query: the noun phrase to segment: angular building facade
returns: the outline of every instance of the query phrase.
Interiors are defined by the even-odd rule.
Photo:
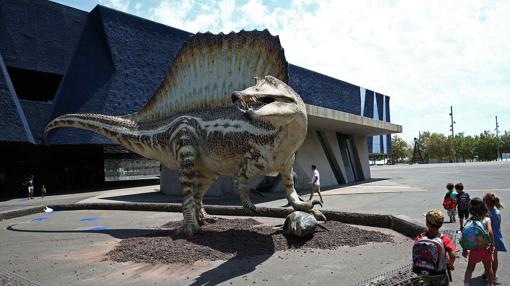
[[[48,185],[53,190],[96,185],[110,178],[130,177],[124,170],[123,176],[110,175],[109,168],[118,160],[144,161],[143,159],[118,148],[108,139],[91,132],[75,129],[59,129],[52,133],[46,146],[43,136],[44,126],[54,118],[65,113],[96,113],[120,115],[134,112],[142,108],[158,87],[183,42],[193,34],[101,6],[96,6],[90,13],[47,1],[5,0],[0,2],[0,93],[0,157],[0,195],[20,192],[20,183],[27,174],[36,174],[36,183]],[[309,117],[309,131],[304,145],[297,154],[296,169],[301,186],[306,182],[311,163],[317,165],[321,172],[323,185],[336,185],[369,179],[368,153],[388,153],[390,149],[390,133],[402,132],[401,126],[390,123],[389,97],[291,64],[289,68],[289,83],[301,96],[306,104]],[[161,183],[164,191],[168,193],[179,192],[178,184],[171,172],[163,171]],[[232,192],[228,178],[223,178],[214,187],[212,193],[220,194]],[[263,186],[266,180],[274,190],[276,180],[261,178],[252,183],[256,187]],[[152,162],[138,164],[136,169],[147,168],[146,175],[157,170]]]

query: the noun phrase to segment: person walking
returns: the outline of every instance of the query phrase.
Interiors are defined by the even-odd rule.
[[[495,249],[493,232],[491,224],[491,220],[488,216],[488,211],[482,199],[478,198],[473,198],[469,203],[469,211],[470,217],[467,221],[462,231],[462,235],[459,241],[463,249],[462,254],[463,257],[468,258],[468,263],[465,271],[464,280],[464,286],[469,286],[471,281],[472,275],[476,265],[481,262],[483,265],[488,282],[488,285],[493,286],[495,285],[494,275],[492,266],[493,258],[493,254]]]
[[[491,225],[494,237],[495,250],[493,253],[493,259],[492,266],[494,281],[497,282],[497,275],[496,275],[498,268],[498,252],[507,252],[507,248],[501,231],[501,218],[500,209],[503,209],[503,205],[501,203],[499,198],[493,193],[487,193],[483,198],[483,200],[488,209],[491,222]],[[484,272],[485,278],[487,276]]]
[[[440,210],[436,209],[432,209],[426,213],[426,221],[427,231],[417,236],[412,249],[413,272],[417,273],[421,280],[419,285],[434,286],[445,286],[449,285],[449,276],[451,276],[451,271],[455,269],[454,264],[456,258],[455,251],[455,245],[447,234],[441,233],[440,230],[444,221],[444,216]]]
[[[447,190],[443,200],[443,206],[447,211],[447,213],[450,219],[450,223],[455,222],[456,220],[456,210],[457,204],[456,200],[457,192],[452,189],[454,189],[454,185],[452,183],[448,183],[446,186]]]
[[[47,192],[47,191],[44,184],[42,185],[41,186],[41,198],[42,200],[45,196]]]
[[[469,209],[470,197],[468,193],[464,191],[464,187],[462,183],[457,183],[454,187],[457,193],[456,199],[457,205],[457,211],[459,219],[460,231],[461,229],[461,232],[464,227],[464,219],[468,219],[469,213]]]
[[[320,202],[323,203],[323,199],[320,192],[320,175],[317,169],[316,165],[312,165],[312,172],[313,170],[312,178],[310,182],[310,196],[309,200],[312,200],[314,193],[317,192],[320,198]]]
[[[26,199],[33,199],[34,187],[34,175],[32,174],[30,174],[27,179],[23,184],[25,186],[27,186],[28,194],[28,198]]]

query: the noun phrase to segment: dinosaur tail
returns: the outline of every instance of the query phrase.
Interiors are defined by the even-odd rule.
[[[135,122],[124,117],[103,115],[99,114],[83,113],[85,114],[68,114],[60,116],[52,120],[46,127],[44,133],[45,142],[47,142],[47,137],[50,131],[57,128],[65,127],[69,127],[89,130],[104,136],[116,142],[122,141],[122,136],[131,135],[136,129],[136,124]]]

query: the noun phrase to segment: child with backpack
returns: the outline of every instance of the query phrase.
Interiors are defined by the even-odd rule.
[[[495,252],[494,250],[493,257],[492,267],[495,283],[497,280],[498,258],[498,252],[506,252],[507,248],[503,237],[500,228],[501,224],[501,220],[500,209],[503,209],[503,205],[500,203],[500,199],[493,193],[488,193],[484,196],[483,200],[488,209],[494,238]]]
[[[455,222],[456,220],[456,209],[457,205],[456,200],[457,192],[453,190],[455,186],[451,183],[446,184],[447,192],[444,197],[443,202],[443,207],[445,208],[450,219],[450,223]]]
[[[427,231],[417,236],[412,249],[413,271],[419,275],[422,281],[420,285],[433,286],[439,285],[440,286],[449,285],[449,271],[454,270],[455,252],[455,246],[447,235],[438,232],[444,221],[444,217],[441,211],[437,209],[432,209],[426,213],[426,219]]]
[[[461,232],[464,226],[464,219],[467,219],[469,216],[469,207],[470,197],[468,193],[464,192],[464,188],[462,183],[458,183],[455,185],[455,189],[457,193],[456,200],[459,219]]]
[[[487,215],[487,209],[481,198],[473,198],[469,204],[469,212],[471,216],[466,222],[462,231],[462,235],[460,241],[459,241],[463,249],[462,255],[468,258],[468,264],[465,272],[464,281],[464,286],[469,285],[475,267],[480,261],[483,264],[488,281],[488,285],[495,285],[492,266],[494,247],[493,240],[494,242],[490,218]]]

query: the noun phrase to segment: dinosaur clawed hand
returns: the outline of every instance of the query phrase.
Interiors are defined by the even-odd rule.
[[[327,222],[327,219],[325,215],[321,212],[318,210],[312,209],[308,212],[310,213],[314,215],[314,216],[317,220],[321,220],[325,222]]]
[[[326,217],[318,210],[313,209],[314,206],[318,204],[319,205],[322,207],[323,207],[322,202],[321,202],[318,200],[314,200],[312,201],[308,201],[307,203],[309,207],[309,210],[306,212],[313,214],[314,216],[317,220],[327,221]]]
[[[321,202],[318,200],[314,200],[310,202],[310,208],[312,208],[317,204],[318,204],[322,207],[323,207],[322,202]]]
[[[318,210],[312,208],[316,205],[320,205],[322,208],[322,203],[318,200],[314,200],[312,201],[297,201],[291,202],[292,205],[295,210],[299,210],[313,214],[316,219],[318,220],[327,221],[327,219],[324,214]]]

